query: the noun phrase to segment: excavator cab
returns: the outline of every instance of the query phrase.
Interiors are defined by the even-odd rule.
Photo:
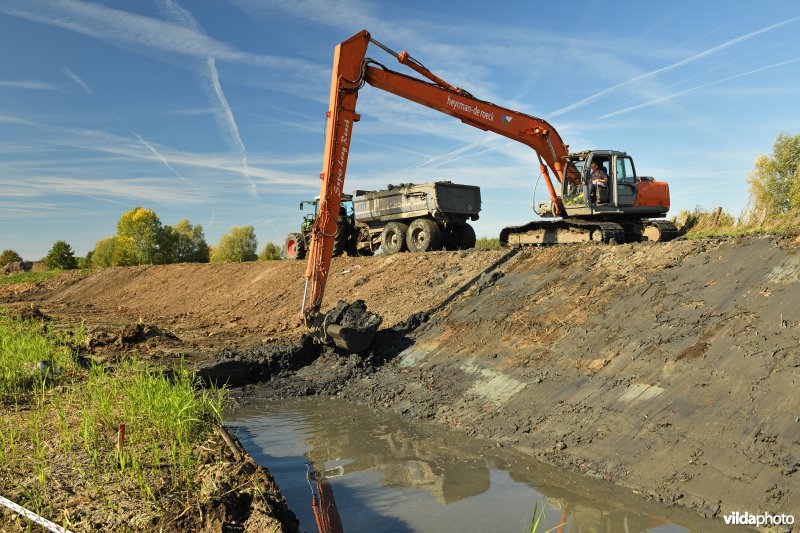
[[[562,184],[562,199],[568,216],[586,216],[600,214],[616,215],[633,213],[641,210],[636,208],[638,194],[641,181],[637,176],[633,160],[627,153],[607,150],[595,150],[568,154],[566,173],[567,178]],[[608,187],[597,187],[595,197],[589,196],[591,167],[592,163],[597,163],[599,168],[603,169],[608,177]]]

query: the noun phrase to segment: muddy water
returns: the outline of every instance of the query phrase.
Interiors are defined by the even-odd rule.
[[[302,531],[316,531],[306,473],[309,459],[322,471],[333,490],[345,531],[529,531],[535,502],[547,510],[538,531],[545,531],[564,522],[563,532],[709,531],[721,527],[718,523],[700,519],[694,514],[649,503],[636,496],[613,488],[611,484],[544,466],[518,454],[431,424],[406,420],[395,413],[378,411],[332,399],[305,398],[243,406],[227,414],[226,423],[238,436],[253,458],[273,473],[291,509],[298,515]]]

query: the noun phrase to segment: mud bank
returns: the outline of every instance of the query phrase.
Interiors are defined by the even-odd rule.
[[[544,461],[627,487],[646,497],[670,505],[681,505],[710,518],[734,511],[800,514],[800,397],[793,393],[800,377],[800,244],[792,239],[760,238],[744,240],[547,248],[524,252],[509,262],[487,284],[475,286],[403,340],[409,346],[394,352],[379,340],[364,360],[329,351],[295,374],[243,390],[244,397],[278,397],[312,393],[331,394],[355,402],[383,406],[408,415],[428,419],[525,451]]]
[[[137,317],[173,333],[187,354],[190,363],[217,377],[239,373],[240,383],[269,380],[240,390],[242,398],[326,394],[431,420],[515,448],[544,461],[617,484],[667,505],[681,505],[711,517],[734,511],[800,514],[800,396],[793,394],[800,372],[800,243],[794,238],[767,237],[608,246],[590,244],[529,249],[508,257],[505,252],[402,254],[389,257],[341,258],[333,263],[332,286],[325,301],[362,299],[385,318],[373,349],[362,358],[317,346],[298,358],[289,343],[298,342],[297,312],[302,286],[302,265],[283,261],[256,265],[182,265],[111,270],[5,297],[12,306],[36,302],[52,315],[98,323],[120,323]],[[404,322],[416,312],[431,319]]]

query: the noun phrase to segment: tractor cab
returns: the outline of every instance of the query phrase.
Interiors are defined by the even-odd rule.
[[[305,234],[310,232],[318,215],[320,197],[316,196],[314,200],[304,200],[300,202],[299,207],[300,210],[304,210],[304,205],[313,206],[313,213],[311,213],[304,215],[301,225],[301,232]],[[347,194],[343,194],[340,206],[340,212],[339,216],[352,218],[353,212],[352,195]]]

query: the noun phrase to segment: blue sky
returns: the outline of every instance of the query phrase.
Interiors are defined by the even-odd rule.
[[[210,244],[233,226],[253,224],[260,243],[282,240],[300,224],[299,200],[318,195],[333,46],[364,28],[394,50],[406,49],[439,76],[483,99],[539,116],[552,123],[572,149],[607,148],[629,151],[640,173],[670,182],[673,213],[700,205],[740,212],[747,204],[747,176],[758,154],[768,152],[778,132],[800,132],[800,6],[794,1],[735,4],[728,2],[397,2],[362,0],[158,0],[152,1],[0,0],[0,249],[11,248],[30,260],[43,256],[55,240],[64,239],[82,256],[102,237],[113,234],[120,214],[138,205],[153,208],[166,225],[186,217],[203,226]],[[389,183],[445,179],[482,186],[482,217],[475,225],[478,236],[496,236],[502,227],[532,220],[532,194],[539,168],[532,150],[367,86],[358,98],[362,121],[354,129],[346,189],[382,187]],[[375,47],[367,55],[400,70],[404,69]],[[547,193],[540,183],[537,198]]]

